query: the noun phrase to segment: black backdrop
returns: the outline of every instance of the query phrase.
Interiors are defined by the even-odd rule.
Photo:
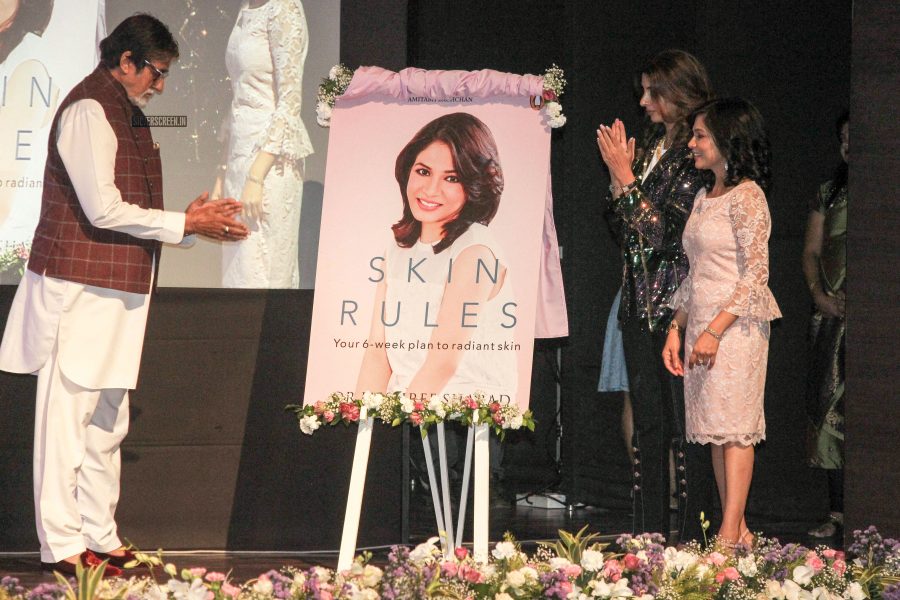
[[[768,122],[775,153],[775,183],[770,199],[774,228],[771,244],[772,287],[786,317],[773,330],[766,401],[768,440],[760,449],[750,508],[752,521],[802,528],[826,511],[824,478],[803,465],[805,331],[809,305],[799,266],[805,206],[839,159],[831,123],[850,98],[851,2],[765,3],[559,0],[474,2],[470,0],[341,0],[341,58],[347,65],[476,69],[539,73],[554,61],[565,69],[570,84],[562,103],[570,122],[553,134],[554,193],[571,327],[569,339],[539,344],[535,354],[534,400],[541,426],[537,435],[508,444],[506,475],[520,491],[553,484],[572,500],[610,506],[627,502],[628,466],[619,432],[619,399],[595,392],[606,314],[619,282],[617,252],[600,219],[606,180],[594,144],[595,125],[620,116],[635,133],[641,120],[629,82],[644,61],[663,48],[679,47],[696,53],[707,66],[718,93],[747,96],[760,107]],[[138,400],[174,398],[173,407],[197,398],[210,405],[156,418],[187,416],[189,423],[175,429],[184,439],[152,440],[148,431],[132,436],[132,449],[185,443],[185,457],[203,453],[199,464],[178,464],[160,454],[157,480],[145,482],[146,505],[159,504],[158,485],[171,513],[193,502],[186,514],[228,524],[229,534],[199,532],[183,544],[196,547],[198,539],[235,548],[310,547],[300,538],[316,530],[286,532],[306,521],[298,494],[316,483],[317,467],[279,410],[296,397],[303,375],[291,366],[304,358],[308,325],[309,293],[169,291],[155,301]],[[853,400],[848,411],[848,523],[857,526],[872,522],[896,537],[900,530],[896,497],[900,467],[896,441],[897,311],[897,155],[897,5],[857,0],[853,6],[854,156],[851,165],[850,316],[857,323],[848,336],[848,380]],[[0,416],[5,432],[0,441],[2,542],[16,536],[16,548],[31,548],[27,471],[33,380],[0,374]],[[562,457],[556,463],[557,356],[561,354]],[[237,337],[220,330],[216,313],[246,323]],[[12,289],[0,292],[0,310],[5,316]],[[191,523],[163,524],[183,536]],[[230,437],[224,445],[215,443],[223,426]],[[253,517],[264,498],[264,516]],[[303,484],[289,473],[302,470]],[[213,374],[225,379],[204,384]]]

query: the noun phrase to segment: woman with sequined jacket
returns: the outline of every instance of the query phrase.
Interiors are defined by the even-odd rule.
[[[606,218],[623,252],[622,300],[619,313],[634,416],[633,527],[636,534],[645,531],[670,534],[669,510],[670,504],[669,456],[674,442],[678,507],[676,530],[680,539],[700,539],[700,511],[712,512],[712,472],[708,454],[684,444],[684,404],[682,383],[664,370],[660,357],[673,311],[668,305],[676,288],[686,278],[689,266],[681,242],[684,226],[691,211],[694,197],[703,184],[687,145],[691,133],[685,118],[712,97],[712,90],[705,68],[693,55],[680,50],[666,50],[654,57],[640,73],[640,103],[649,121],[642,144],[636,148],[635,138],[627,138],[623,122],[617,118],[610,126],[600,125],[597,134],[598,145],[611,180]]]

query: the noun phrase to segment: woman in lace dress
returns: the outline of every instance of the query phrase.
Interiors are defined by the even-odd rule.
[[[692,269],[671,300],[676,310],[663,351],[664,364],[672,374],[684,376],[687,441],[711,445],[712,461],[724,514],[718,536],[725,545],[754,542],[744,518],[754,462],[754,445],[766,437],[763,405],[770,321],[782,316],[768,285],[768,242],[771,226],[764,190],[770,180],[769,145],[761,115],[749,102],[736,98],[712,101],[692,115],[693,136],[689,143],[696,167],[709,175],[709,185],[698,193],[682,239]],[[685,333],[686,371],[680,357],[682,329]]]
[[[299,263],[298,252],[304,157],[312,153],[312,146],[300,116],[303,69],[308,45],[307,27],[301,0],[251,0],[244,3],[228,42],[226,53],[226,67],[232,83],[233,98],[224,129],[226,156],[213,190],[213,196],[238,197],[244,206],[244,217],[252,233],[243,242],[223,244],[222,283],[223,287],[260,288],[299,288]]]

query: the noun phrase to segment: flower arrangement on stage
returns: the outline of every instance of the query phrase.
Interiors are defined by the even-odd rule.
[[[23,242],[17,243],[6,243],[0,253],[0,274],[10,271],[17,273],[20,277],[24,274],[25,267],[30,254],[30,244]]]
[[[342,64],[338,64],[330,69],[328,77],[323,79],[318,89],[317,96],[317,104],[316,111],[318,124],[323,127],[329,127],[336,98],[343,94],[349,85],[352,79],[354,71]]]
[[[487,398],[480,391],[467,395],[454,394],[443,398],[434,395],[430,400],[414,399],[399,391],[387,394],[366,392],[359,399],[336,391],[326,400],[307,405],[288,405],[284,409],[295,413],[300,429],[304,434],[311,435],[324,424],[334,426],[338,424],[350,425],[359,421],[362,408],[366,408],[368,414],[386,424],[396,426],[406,423],[421,427],[424,433],[432,425],[446,421],[457,421],[466,426],[473,424],[476,414],[478,423],[489,425],[502,439],[506,430],[525,427],[533,432],[535,424],[530,410],[521,411],[517,405],[501,402]]]
[[[900,544],[894,540],[883,540],[874,528],[856,532],[848,554],[822,546],[814,549],[761,538],[753,549],[740,546],[728,552],[715,546],[705,551],[693,543],[679,548],[664,547],[658,534],[624,535],[617,540],[620,553],[608,552],[594,534],[560,532],[560,539],[554,544],[541,544],[530,557],[511,536],[496,544],[485,562],[477,562],[465,547],[458,548],[452,558],[443,557],[435,538],[414,548],[393,547],[384,566],[374,566],[368,553],[358,557],[349,570],[338,573],[319,565],[305,570],[289,567],[271,571],[243,584],[232,581],[229,575],[200,568],[179,570],[156,555],[138,555],[150,571],[149,577],[97,580],[97,567],[81,571],[78,583],[90,584],[91,594],[76,596],[85,599],[112,600],[118,598],[157,600],[330,600],[421,599],[425,598],[513,600],[544,598],[584,600],[633,598],[641,600],[897,600],[900,596]],[[0,582],[0,600],[29,600],[35,598],[76,598],[69,583],[62,579],[58,585],[44,584],[30,591],[23,589],[15,578],[5,577]]]
[[[558,128],[563,126],[566,122],[566,117],[562,112],[562,108],[559,99],[563,93],[566,83],[563,70],[554,63],[547,70],[543,78],[543,92],[542,97],[543,105],[543,109],[549,118],[548,124],[552,128]]]

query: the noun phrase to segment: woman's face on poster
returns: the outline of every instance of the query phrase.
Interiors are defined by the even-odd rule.
[[[465,190],[458,176],[450,148],[444,142],[434,141],[418,154],[412,167],[406,187],[407,198],[413,217],[423,225],[423,241],[438,241],[425,239],[426,230],[428,225],[441,225],[441,231],[444,224],[455,219],[462,209],[466,201]]]
[[[19,0],[0,0],[0,32],[3,32],[9,29],[13,24],[20,5]]]

